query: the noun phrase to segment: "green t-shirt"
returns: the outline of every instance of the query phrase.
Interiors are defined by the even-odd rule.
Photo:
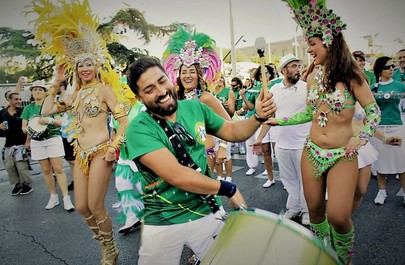
[[[400,82],[405,82],[405,72],[401,72],[399,68],[398,68],[394,70],[393,76],[392,78],[397,81]]]
[[[181,190],[171,185],[154,174],[150,172],[146,172],[144,166],[139,163],[139,158],[143,155],[160,149],[165,148],[175,155],[175,152],[167,136],[161,127],[147,112],[141,112],[128,126],[126,131],[129,159],[134,159],[142,175],[142,182],[145,194],[143,198],[145,205],[144,223],[150,225],[164,225],[185,223],[191,221],[199,219],[211,212],[210,207],[201,199],[199,195]],[[222,126],[225,121],[207,106],[197,100],[183,100],[178,102],[178,108],[176,114],[176,122],[179,123],[192,135],[196,142],[193,146],[184,145],[188,153],[196,164],[201,168],[201,172],[208,172],[208,166],[206,156],[204,143],[206,134],[215,134]],[[173,126],[174,123],[168,122],[169,126]]]
[[[376,82],[376,78],[373,72],[366,70],[364,70],[364,74],[366,75],[368,83],[370,88],[373,88],[375,86]]]
[[[258,97],[260,93],[262,86],[261,82],[256,81],[254,86],[250,89],[246,91],[246,96],[247,100],[253,104],[255,104]],[[268,84],[268,89],[270,90],[272,86],[282,81],[283,79],[278,80],[274,79]],[[247,116],[248,118],[253,116],[255,112],[255,108],[252,109],[247,111]],[[274,83],[272,83],[272,81],[276,82]]]
[[[232,90],[234,94],[235,98],[235,111],[237,111],[241,109],[243,105],[243,100],[241,96],[240,95],[238,90]]]
[[[214,93],[214,96],[220,100],[222,104],[223,106],[224,104],[224,103],[228,101],[229,97],[230,89],[231,88],[225,87],[218,93]]]
[[[29,121],[32,117],[36,116],[40,116],[41,106],[42,105],[38,105],[34,102],[27,105],[25,106],[21,115],[21,119]],[[46,132],[44,135],[44,139],[49,139],[56,136],[61,136],[60,127],[55,126],[50,124],[47,127]]]
[[[283,78],[279,77],[280,78],[276,78],[272,80],[271,80],[268,86],[269,89],[271,89],[274,85],[282,82],[283,80]]]
[[[376,101],[380,108],[381,112],[381,120],[380,125],[402,125],[402,121],[399,106],[400,98],[392,98],[386,99],[383,97],[376,97]],[[379,83],[377,93],[388,93],[392,92],[405,93],[405,84],[394,80],[386,84]]]

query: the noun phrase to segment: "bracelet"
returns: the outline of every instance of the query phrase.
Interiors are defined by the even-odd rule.
[[[235,194],[237,190],[237,186],[233,183],[221,180],[220,181],[220,187],[218,192],[217,195],[224,196],[230,198]]]
[[[259,122],[262,123],[268,120],[268,118],[261,118],[257,113],[256,111],[254,114],[255,119]]]

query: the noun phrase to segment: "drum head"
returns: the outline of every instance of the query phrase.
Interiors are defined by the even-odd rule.
[[[201,264],[211,264],[254,265],[258,264],[269,265],[334,265],[338,264],[333,251],[322,244],[320,240],[313,236],[309,230],[290,220],[282,218],[277,214],[257,209],[247,211],[231,213],[218,237],[203,259]]]
[[[30,118],[28,122],[28,133],[31,137],[32,139],[37,140],[41,140],[46,139],[46,133],[47,125],[40,124],[39,121],[41,117],[39,116],[35,116],[31,118]]]

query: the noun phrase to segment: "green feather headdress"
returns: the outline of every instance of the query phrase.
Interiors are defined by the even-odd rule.
[[[321,36],[324,44],[328,47],[332,44],[334,36],[338,35],[341,31],[346,29],[346,24],[343,23],[340,17],[335,14],[332,9],[326,9],[326,0],[282,0],[288,3],[292,10],[294,14],[294,19],[300,26],[303,30],[306,37]]]

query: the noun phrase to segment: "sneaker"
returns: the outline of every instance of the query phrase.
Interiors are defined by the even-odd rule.
[[[260,174],[263,176],[267,176],[268,174],[267,170],[264,171]]]
[[[23,186],[19,183],[15,184],[15,185],[11,193],[12,196],[15,196],[20,194],[23,188]]]
[[[32,192],[33,190],[33,188],[29,185],[31,184],[25,183],[22,184],[22,189],[20,193],[20,195],[26,195]]]
[[[70,212],[74,211],[74,205],[72,203],[69,195],[65,196],[63,198],[64,209],[69,212]]]
[[[45,205],[45,209],[49,210],[50,209],[51,209],[60,204],[59,199],[57,194],[51,194],[48,202],[46,206]]]
[[[130,233],[141,226],[141,222],[136,218],[137,219],[133,219],[129,218],[131,219],[127,219],[126,223],[120,228],[119,228],[118,232],[123,234],[126,235]]]
[[[247,176],[250,176],[254,174],[255,173],[255,169],[251,168],[249,168],[249,169],[246,173]]]
[[[374,201],[376,205],[383,205],[387,196],[386,191],[384,190],[379,190],[379,192],[378,192],[376,197],[375,197]]]
[[[309,214],[308,212],[304,212],[302,215],[301,222],[302,225],[310,225],[310,219]]]
[[[261,186],[264,188],[268,188],[272,186],[274,183],[275,185],[275,181],[273,180],[268,180]]]
[[[298,217],[300,213],[298,210],[298,212],[291,210],[287,210],[283,215],[284,218],[288,219],[292,219]]]
[[[225,180],[225,178],[220,176],[217,176],[217,180]]]
[[[230,182],[232,182],[232,177],[228,176],[225,178],[225,181]]]
[[[68,190],[70,191],[74,190],[74,181],[70,181],[72,182],[68,185]]]

